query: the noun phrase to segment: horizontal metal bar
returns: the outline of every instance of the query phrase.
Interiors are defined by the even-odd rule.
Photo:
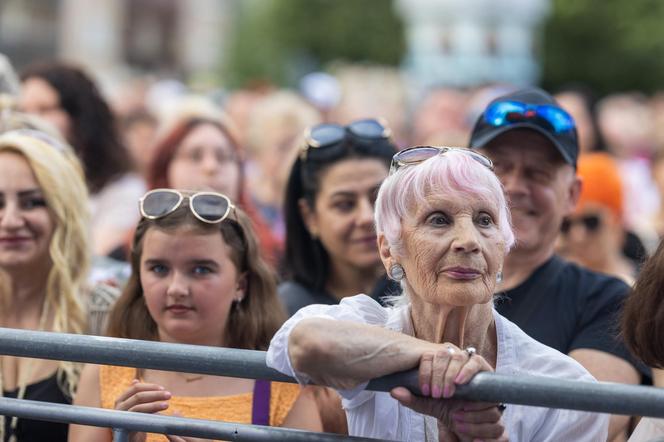
[[[7,398],[0,398],[0,414],[38,420],[113,428],[121,428],[133,431],[137,431],[233,441],[298,441],[337,442],[345,441],[362,442],[374,442],[378,439],[345,436],[327,433],[319,433],[275,427],[242,424],[151,414],[95,408]]]
[[[294,382],[291,378],[265,365],[265,352],[258,351],[157,342],[72,334],[4,328],[0,328],[0,354],[6,355],[102,364],[215,375],[289,382]]]
[[[112,338],[0,328],[0,353],[8,355],[126,366],[246,378],[263,379],[291,382],[295,380],[265,366],[265,352]],[[611,383],[593,383],[523,375],[511,376],[493,373],[479,373],[468,385],[458,387],[455,397],[474,400],[610,413],[664,418],[664,389]],[[388,391],[397,386],[404,386],[415,392],[419,392],[416,371],[393,374],[372,380],[367,388],[374,391]]]
[[[660,388],[604,382],[589,382],[520,374],[516,376],[486,372],[480,372],[469,383],[458,387],[454,397],[470,400],[566,409],[635,416],[643,416],[664,418],[664,389]]]

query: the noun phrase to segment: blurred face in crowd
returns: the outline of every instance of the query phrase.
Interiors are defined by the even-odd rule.
[[[611,210],[600,204],[590,202],[570,216],[566,218],[562,225],[559,243],[559,253],[572,261],[593,269],[601,269],[609,258],[620,254],[623,239],[623,230],[619,219]]]
[[[244,281],[231,258],[231,251],[220,232],[201,233],[185,225],[173,231],[166,231],[153,227],[145,233],[140,264],[140,281],[148,311],[157,324],[161,341],[221,346],[227,320],[232,308],[233,301],[244,296]]]
[[[9,152],[1,152],[0,157],[0,267],[6,270],[18,269],[45,270],[50,267],[49,247],[55,227],[53,219],[48,209],[44,195],[27,160],[20,154]]]
[[[374,223],[374,204],[378,189],[388,172],[387,166],[382,161],[375,159],[361,159],[353,158],[337,162],[320,174],[320,188],[313,208],[309,207],[304,199],[299,202],[304,221],[310,233],[319,239],[329,254],[332,268],[347,267],[358,269],[373,269],[381,265],[377,247]]]
[[[133,160],[139,171],[144,173],[149,167],[154,156],[154,152],[156,131],[156,122],[152,122],[145,120],[135,122],[129,127],[125,129],[124,134],[127,146]]]
[[[576,126],[579,143],[579,147],[582,152],[591,150],[595,147],[596,139],[595,130],[592,123],[592,117],[585,100],[580,94],[572,92],[565,92],[555,96],[556,100],[562,108],[568,112],[573,117]]]
[[[425,200],[413,205],[411,215],[402,221],[403,256],[397,260],[404,268],[407,282],[413,294],[429,303],[459,306],[469,306],[486,303],[492,299],[496,283],[497,273],[501,270],[505,251],[505,241],[497,223],[499,215],[498,206],[494,202],[471,197],[467,194],[451,190],[446,192],[430,191]]]
[[[513,252],[538,252],[549,249],[553,249],[563,218],[572,213],[578,199],[580,190],[580,182],[576,177],[573,167],[565,163],[560,154],[548,139],[533,130],[510,130],[495,138],[483,150],[494,162],[495,172],[502,182],[510,207],[512,222],[516,237],[516,246]]]
[[[68,114],[61,106],[59,94],[49,83],[40,78],[32,77],[24,81],[21,88],[20,107],[22,111],[38,116],[44,119],[54,126],[61,134],[65,138],[71,142],[71,127],[72,123]]]
[[[169,167],[167,179],[170,186],[177,189],[196,190],[210,190],[222,193],[235,202],[240,198],[240,166],[235,148],[221,130],[214,125],[202,123],[194,127],[182,141]]]
[[[264,143],[258,154],[258,159],[263,176],[270,179],[271,184],[279,188],[279,196],[283,193],[290,169],[297,155],[299,146],[296,141],[304,128],[287,126],[283,124],[283,121],[278,119],[266,120],[262,126],[262,143]]]

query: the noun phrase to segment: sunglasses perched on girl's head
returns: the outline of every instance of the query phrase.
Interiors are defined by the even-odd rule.
[[[157,219],[168,215],[176,210],[182,204],[185,199],[188,199],[190,209],[196,218],[203,222],[212,224],[221,222],[229,216],[231,209],[235,209],[235,207],[227,196],[214,192],[197,192],[189,194],[184,194],[178,190],[170,189],[156,189],[146,193],[139,201],[139,209],[142,216],[148,219]]]

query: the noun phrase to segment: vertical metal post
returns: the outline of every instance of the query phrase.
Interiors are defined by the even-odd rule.
[[[129,430],[118,428],[113,428],[113,442],[129,442]]]

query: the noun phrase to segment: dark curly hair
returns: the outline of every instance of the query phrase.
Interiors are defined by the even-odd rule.
[[[21,73],[21,82],[35,77],[44,80],[57,91],[61,107],[68,115],[72,122],[72,134],[69,140],[83,164],[87,183],[92,194],[98,192],[110,182],[132,169],[130,157],[121,137],[114,115],[93,81],[81,68],[58,61],[49,61],[30,65]]]

